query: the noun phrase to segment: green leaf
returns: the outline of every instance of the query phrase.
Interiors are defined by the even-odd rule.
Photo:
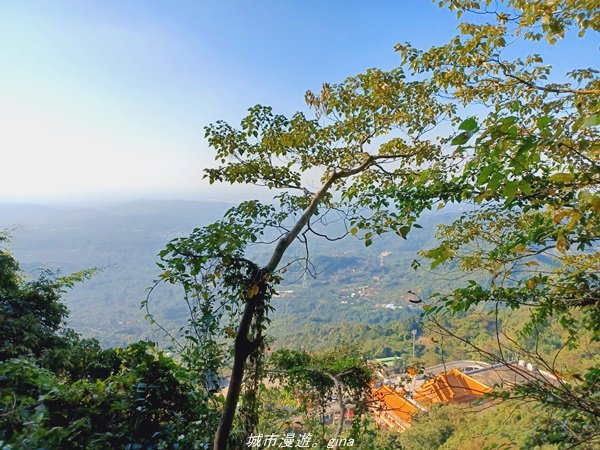
[[[529,183],[525,181],[521,181],[518,186],[519,191],[526,195],[531,195],[533,191],[532,190],[530,183]]]
[[[502,194],[506,197],[507,203],[508,203],[512,202],[518,190],[518,185],[516,181],[510,181],[505,184]]]
[[[581,126],[583,128],[591,127],[600,125],[600,113],[596,113],[584,119]]]
[[[566,183],[570,182],[574,180],[574,174],[572,173],[557,173],[550,176],[548,180],[559,183]]]
[[[503,179],[505,179],[505,175],[501,172],[495,172],[494,174],[488,183],[487,188],[488,190],[492,191],[496,191],[497,189],[500,185]]]
[[[410,230],[410,226],[406,225],[404,226],[403,226],[398,230],[398,234],[405,240],[408,233]]]
[[[464,132],[454,137],[451,142],[451,145],[461,145],[465,144],[469,140],[472,135],[472,133],[468,132]]]
[[[453,256],[453,252],[447,245],[443,244],[436,248],[425,251],[421,253],[424,257],[433,260],[430,266],[432,270],[441,264],[445,262]]]
[[[536,122],[537,126],[540,130],[545,128],[553,121],[552,117],[544,116],[537,118]]]
[[[476,184],[477,185],[481,185],[488,181],[489,178],[493,171],[497,169],[496,165],[492,164],[491,165],[484,167],[481,171],[477,179]]]
[[[475,131],[478,129],[477,122],[474,118],[469,118],[465,120],[460,124],[459,129],[462,130],[469,132],[470,131]]]

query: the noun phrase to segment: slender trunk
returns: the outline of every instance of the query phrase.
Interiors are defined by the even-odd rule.
[[[244,373],[244,368],[247,357],[246,352],[242,349],[238,349],[236,345],[234,359],[234,363],[223,411],[219,425],[214,438],[214,450],[226,450],[228,445],[228,439],[231,429],[236,409],[240,394]]]
[[[248,357],[256,347],[257,343],[248,341],[248,332],[258,304],[264,301],[266,286],[262,279],[263,275],[274,272],[287,249],[298,236],[307,224],[321,202],[327,195],[332,185],[339,179],[350,177],[367,169],[377,159],[384,158],[384,156],[369,157],[358,166],[354,168],[334,173],[329,176],[321,188],[314,196],[306,209],[289,232],[278,241],[270,259],[263,269],[257,271],[254,277],[259,284],[260,288],[259,293],[247,302],[240,324],[236,338],[234,349],[234,364],[223,412],[213,443],[213,450],[227,450],[229,436],[239,399],[246,361]]]
[[[248,338],[250,327],[258,306],[264,299],[266,287],[262,281],[259,284],[259,293],[249,300],[246,304],[240,323],[234,346],[234,362],[227,394],[219,425],[215,434],[213,445],[213,450],[226,450],[228,446],[229,437],[239,398],[243,381],[246,362],[249,356],[257,347],[260,343],[250,341]]]

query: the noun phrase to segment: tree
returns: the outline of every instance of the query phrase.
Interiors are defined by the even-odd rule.
[[[349,349],[342,348],[325,354],[312,354],[291,349],[282,349],[273,353],[269,360],[271,368],[268,372],[271,379],[277,380],[301,398],[305,406],[310,403],[324,411],[331,401],[336,400],[339,408],[339,418],[334,435],[329,441],[333,443],[331,448],[337,449],[339,440],[342,434],[346,417],[346,399],[350,399],[355,404],[357,413],[366,411],[368,399],[370,395],[372,374],[364,358]]]
[[[222,342],[231,341],[233,364],[228,393],[213,448],[226,449],[248,363],[259,375],[271,297],[286,268],[301,260],[307,273],[314,272],[308,257],[311,238],[339,239],[353,235],[369,246],[376,235],[392,231],[405,239],[423,210],[450,202],[474,202],[479,208],[448,229],[440,246],[425,253],[434,267],[459,256],[459,251],[479,239],[491,238],[482,251],[464,255],[465,268],[492,270],[491,286],[474,283],[450,296],[441,296],[430,311],[462,311],[489,301],[513,308],[524,306],[535,308],[531,328],[547,319],[562,321],[575,339],[579,324],[596,334],[598,321],[596,242],[600,201],[597,195],[598,173],[598,78],[595,69],[576,69],[569,74],[573,82],[546,82],[551,71],[538,54],[509,60],[502,56],[512,39],[559,41],[572,26],[582,33],[599,30],[597,2],[561,1],[553,2],[510,0],[489,11],[491,1],[450,0],[440,2],[461,14],[472,11],[484,20],[477,23],[461,22],[460,34],[447,44],[424,52],[406,44],[398,45],[402,66],[388,71],[373,69],[338,84],[324,85],[320,93],[307,92],[306,101],[316,114],[311,120],[301,112],[288,117],[274,114],[271,108],[255,105],[237,128],[220,121],[206,128],[207,141],[216,151],[217,166],[204,171],[209,181],[260,185],[277,192],[272,205],[249,200],[228,211],[223,220],[194,231],[189,237],[173,240],[161,254],[162,281],[182,284],[191,315],[182,347],[203,374],[218,373],[230,350]],[[552,272],[525,278],[511,278],[515,265],[532,268],[540,254],[555,250]],[[451,137],[435,135],[436,127],[446,121],[458,127],[459,133]],[[342,225],[338,237],[327,232],[324,225],[336,221]],[[253,246],[270,246],[261,264]],[[316,172],[322,175],[317,189],[312,188],[308,177]],[[295,242],[305,249],[302,258],[289,254]],[[484,118],[471,115],[482,104],[487,107]],[[581,309],[581,319],[570,313]]]
[[[476,23],[463,22],[460,27],[461,34],[445,45],[421,51],[407,45],[398,45],[403,62],[416,75],[425,77],[437,86],[440,95],[447,95],[467,108],[477,104],[486,104],[488,113],[483,117],[470,117],[460,123],[458,133],[448,142],[465,158],[459,175],[452,177],[452,184],[460,189],[446,201],[468,201],[477,206],[451,225],[442,227],[439,233],[440,245],[424,253],[433,268],[444,263],[459,263],[462,270],[488,274],[488,283],[469,282],[465,287],[437,295],[428,307],[431,314],[461,313],[479,308],[490,313],[494,321],[498,344],[496,350],[477,349],[495,362],[507,363],[511,354],[521,354],[547,373],[560,372],[560,355],[567,347],[590,346],[598,350],[600,315],[599,279],[600,265],[597,243],[600,238],[599,156],[600,142],[600,80],[596,68],[575,68],[563,76],[554,74],[539,54],[508,59],[509,47],[519,40],[538,41],[544,39],[551,45],[557,44],[572,28],[582,37],[587,31],[600,32],[600,4],[596,2],[558,1],[551,2],[510,0],[505,2],[443,1],[459,15],[473,13]],[[598,380],[599,367],[597,359],[570,369],[571,379],[545,383],[534,382],[506,394],[528,401],[537,400],[555,418],[537,436],[536,443],[555,442],[571,446],[594,446],[600,439]],[[511,333],[511,310],[529,310],[529,321]],[[554,351],[542,351],[542,344],[549,331],[562,337]],[[441,323],[438,317],[437,322],[446,334],[466,340]]]
[[[44,272],[39,279],[31,282],[24,282],[18,264],[6,250],[0,250],[0,360],[26,355],[31,356],[40,356],[44,350],[57,345],[60,338],[57,333],[68,313],[67,308],[60,301],[60,289],[59,284]]]
[[[49,363],[60,364],[62,359],[55,351],[67,348],[80,341],[79,336],[71,330],[65,327],[65,320],[68,315],[68,309],[60,299],[66,289],[93,276],[98,270],[94,268],[80,271],[61,277],[56,273],[46,270],[41,271],[36,279],[27,280],[17,262],[7,249],[0,247],[0,361],[16,357],[31,357],[41,359],[46,359]],[[9,241],[9,235],[0,230],[0,245]],[[94,346],[94,341],[83,340],[80,344]],[[51,357],[47,354],[52,351],[56,353]]]
[[[35,281],[27,281],[16,260],[5,249],[0,249],[0,421],[0,438],[3,448],[25,449],[34,448],[86,448],[93,449],[116,448],[197,448],[210,439],[210,431],[216,424],[215,407],[208,402],[204,393],[195,387],[197,380],[151,342],[137,342],[124,349],[101,349],[97,341],[83,338],[63,325],[68,311],[61,299],[64,289],[89,275],[91,271],[83,271],[67,277],[57,277],[45,272]]]
[[[37,365],[33,361],[21,358],[8,359],[0,365],[0,441],[14,449],[41,448],[85,448],[94,449],[117,448],[205,448],[200,446],[206,439],[206,428],[197,425],[214,421],[214,409],[208,409],[201,393],[193,387],[194,380],[169,357],[156,349],[153,343],[139,342],[114,351],[119,359],[119,370],[105,378],[90,379],[86,378],[66,380],[59,375]]]
[[[434,202],[423,193],[439,190],[447,158],[440,146],[427,137],[436,125],[453,113],[454,105],[440,103],[427,83],[406,80],[402,68],[387,72],[375,69],[339,84],[325,85],[318,96],[310,92],[306,96],[308,103],[316,112],[315,118],[310,119],[300,112],[290,118],[274,114],[270,108],[261,106],[252,107],[238,129],[220,121],[206,128],[207,140],[216,151],[217,167],[204,171],[210,182],[256,184],[277,191],[274,204],[247,201],[228,211],[223,220],[196,230],[188,237],[171,241],[161,255],[162,281],[181,284],[190,309],[190,327],[184,332],[189,344],[181,347],[194,350],[200,371],[216,373],[226,353],[216,343],[223,338],[233,339],[233,367],[220,425],[215,437],[215,449],[226,449],[249,357],[258,365],[264,345],[263,332],[268,321],[269,301],[282,274],[294,262],[303,261],[306,272],[312,273],[309,252],[309,238],[341,239],[353,235],[369,246],[375,235],[391,230],[405,238],[421,210]],[[254,262],[247,253],[258,244],[270,246],[271,252],[262,264]],[[304,256],[284,260],[284,256],[295,242],[304,248]],[[340,234],[335,237],[324,229],[328,221],[338,222]],[[314,190],[307,176],[316,172],[322,174],[319,187]],[[397,191],[398,184],[406,186],[405,191]]]

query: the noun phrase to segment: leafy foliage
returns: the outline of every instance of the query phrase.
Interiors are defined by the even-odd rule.
[[[153,344],[140,342],[117,352],[122,370],[104,379],[65,381],[51,372],[23,359],[12,359],[0,364],[0,375],[2,382],[0,389],[3,406],[2,422],[0,439],[16,448],[29,448],[43,446],[54,448],[139,448],[152,449],[167,446],[171,448],[200,448],[207,438],[202,432],[203,428],[211,419],[211,412],[202,408],[203,403],[192,385],[188,375],[168,357],[154,350]]]
[[[67,314],[67,308],[59,301],[60,289],[55,280],[51,279],[48,274],[42,273],[39,279],[31,282],[21,283],[18,264],[6,251],[0,251],[0,359],[4,359],[23,355],[40,356],[44,350],[57,345],[60,339],[56,332],[61,326]]]
[[[488,273],[489,282],[473,281],[449,294],[439,293],[429,312],[465,313],[481,305],[489,305],[496,316],[494,331],[500,336],[500,310],[531,308],[531,320],[518,333],[522,339],[536,335],[539,328],[555,321],[567,329],[570,346],[588,330],[595,342],[599,315],[596,242],[599,228],[598,106],[599,82],[596,69],[575,69],[567,74],[568,82],[548,82],[552,70],[539,54],[507,59],[505,50],[516,39],[536,41],[545,37],[551,45],[564,36],[569,28],[598,31],[597,6],[575,2],[480,2],[468,1],[441,1],[460,15],[476,12],[481,20],[459,24],[460,34],[444,45],[422,51],[406,43],[396,46],[402,65],[389,71],[372,69],[337,84],[325,84],[319,93],[307,92],[305,100],[316,113],[313,119],[300,112],[288,118],[260,105],[250,108],[239,129],[220,121],[206,128],[206,137],[216,152],[216,167],[204,171],[210,182],[257,184],[278,191],[274,207],[249,201],[230,211],[222,221],[194,232],[190,239],[173,242],[162,255],[165,280],[184,284],[186,294],[211,305],[198,317],[201,323],[216,317],[214,331],[207,343],[219,336],[234,339],[234,380],[243,374],[246,356],[261,351],[270,297],[279,279],[282,259],[294,239],[306,247],[305,268],[310,273],[309,236],[330,238],[323,226],[332,218],[342,222],[346,231],[334,239],[355,235],[369,247],[377,235],[391,231],[405,239],[423,211],[450,202],[471,202],[478,207],[440,232],[440,245],[422,254],[432,260],[432,268],[457,260],[463,270]],[[274,244],[271,256],[264,265],[251,262],[245,256],[250,244]],[[456,135],[434,138],[435,129],[446,120],[458,128]],[[306,175],[315,170],[322,174],[319,188],[314,189],[305,181]],[[227,428],[231,425],[236,393],[226,403]],[[488,106],[484,118],[468,114],[481,104]],[[193,302],[190,310],[193,319],[201,302]],[[228,310],[233,314],[215,317],[214,310]],[[230,317],[239,318],[239,326],[234,328]],[[533,390],[530,395],[545,401]]]
[[[273,380],[278,380],[297,393],[311,394],[311,398],[317,403],[328,403],[336,393],[336,384],[332,378],[337,378],[342,388],[343,395],[356,401],[365,401],[365,397],[369,389],[369,385],[372,377],[371,371],[363,357],[349,349],[339,348],[334,351],[320,354],[311,354],[301,351],[289,349],[282,349],[275,352],[270,356],[269,360],[272,370],[270,376]]]
[[[215,448],[225,448],[232,424],[247,357],[260,365],[271,297],[283,271],[298,258],[284,260],[288,248],[296,241],[305,247],[304,265],[306,273],[311,273],[309,237],[335,240],[354,235],[370,247],[374,236],[391,230],[406,238],[420,211],[434,202],[424,194],[440,190],[446,175],[444,163],[447,159],[439,145],[426,137],[439,122],[453,113],[454,105],[438,101],[430,85],[419,81],[405,82],[405,73],[401,68],[388,71],[373,69],[338,84],[324,85],[321,94],[306,93],[306,102],[316,111],[313,119],[300,112],[288,117],[274,113],[270,107],[258,105],[249,109],[238,129],[222,121],[206,127],[206,138],[215,151],[216,167],[204,170],[209,182],[256,184],[277,191],[274,206],[253,201],[245,202],[227,212],[224,219],[194,231],[190,237],[171,242],[161,254],[162,280],[182,285],[190,311],[190,327],[183,331],[202,364],[219,359],[215,346],[219,337],[232,339],[233,364],[231,380],[220,427],[215,437]],[[272,245],[271,256],[262,264],[249,260],[247,253],[249,245]],[[325,227],[330,220],[341,222],[344,231],[340,237],[329,236]],[[305,178],[315,172],[323,175],[315,189]]]
[[[452,183],[461,187],[457,197],[448,196],[448,200],[472,201],[478,207],[449,226],[440,227],[440,245],[422,254],[431,260],[432,269],[447,262],[458,262],[463,270],[486,273],[491,281],[482,284],[472,281],[465,287],[436,295],[428,311],[433,314],[459,313],[483,307],[499,320],[505,309],[527,308],[531,312],[528,323],[511,336],[506,326],[497,332],[499,350],[486,354],[500,362],[507,362],[503,352],[519,352],[547,371],[557,372],[558,356],[564,347],[594,345],[599,339],[600,310],[597,243],[600,235],[598,186],[600,182],[600,168],[598,164],[599,132],[596,123],[600,85],[597,69],[575,69],[568,73],[564,82],[549,82],[551,69],[538,54],[507,60],[504,51],[514,39],[539,40],[544,37],[552,45],[564,36],[569,28],[578,29],[581,36],[589,29],[599,31],[598,6],[595,2],[530,2],[508,1],[493,8],[491,2],[445,2],[460,14],[477,13],[491,21],[460,24],[461,35],[445,45],[422,52],[404,44],[397,46],[403,61],[413,72],[427,77],[439,90],[467,107],[481,102],[489,106],[489,114],[482,118],[471,117],[458,123],[458,133],[448,141],[465,159],[460,174],[452,177]],[[575,386],[564,382],[548,387],[538,382],[514,392],[514,396],[538,399],[545,408],[559,415],[566,431],[539,435],[537,442],[560,442],[564,445],[592,445],[599,439],[597,418],[598,402],[588,391],[597,389],[597,362]],[[536,343],[542,329],[559,324],[567,336],[554,354],[540,354]]]
[[[47,275],[33,282],[25,281],[17,263],[8,252],[2,250],[0,271],[2,310],[2,359],[0,363],[0,443],[15,449],[44,448],[89,448],[93,449],[116,448],[139,449],[176,448],[207,448],[211,433],[206,431],[214,428],[216,419],[215,407],[196,387],[197,380],[151,342],[138,342],[124,349],[102,350],[96,340],[84,339],[62,325],[68,311],[61,301],[62,288],[81,276],[57,279]]]

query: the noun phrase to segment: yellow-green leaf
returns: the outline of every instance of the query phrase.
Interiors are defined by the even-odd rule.
[[[566,183],[570,182],[574,180],[574,174],[570,173],[555,173],[549,177],[549,180],[554,182],[561,183]]]

